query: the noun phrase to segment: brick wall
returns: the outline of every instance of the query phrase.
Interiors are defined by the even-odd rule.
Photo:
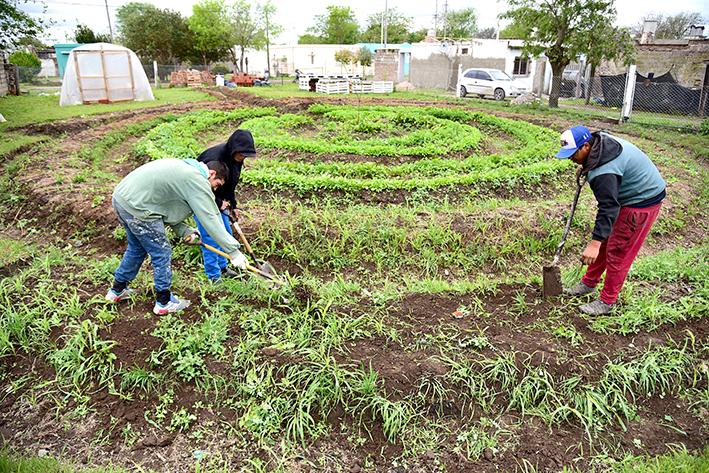
[[[378,49],[376,52],[373,59],[374,67],[374,81],[391,81],[398,82],[399,50]]]
[[[701,87],[706,65],[709,64],[709,40],[679,40],[664,43],[659,40],[654,44],[637,44],[636,66],[639,74],[646,76],[651,72],[656,76],[663,75],[669,71],[681,86],[690,88]],[[627,67],[621,65],[604,63],[597,73],[604,75],[622,74],[627,71]]]

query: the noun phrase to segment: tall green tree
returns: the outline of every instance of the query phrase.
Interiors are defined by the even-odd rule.
[[[413,17],[408,17],[397,11],[396,7],[387,10],[387,42],[392,44],[403,43],[407,41],[413,24]],[[382,29],[385,11],[368,15],[365,29],[361,36],[361,41],[369,43],[380,43],[382,39]]]
[[[684,11],[671,16],[664,13],[651,13],[644,15],[641,19],[631,30],[634,35],[639,38],[641,36],[644,24],[646,20],[654,20],[658,21],[655,33],[655,39],[680,39],[687,35],[690,26],[704,24],[704,15],[700,12]]]
[[[271,3],[271,0],[267,0],[266,3],[257,5],[257,8],[259,19],[264,28],[264,40],[266,52],[268,68],[270,72],[271,67],[270,64],[271,63],[269,46],[272,41],[271,39],[280,35],[283,31],[282,26],[273,23],[273,18],[277,12],[277,7]]]
[[[183,61],[195,58],[195,34],[189,30],[186,19],[178,12],[167,9],[159,9],[150,3],[130,2],[118,8],[116,14],[116,26],[121,43],[126,47],[132,50],[145,62],[156,61],[162,64],[177,64]]]
[[[552,69],[552,88],[549,99],[549,106],[557,109],[562,73],[568,64],[595,48],[604,46],[589,44],[589,38],[594,36],[594,32],[603,31],[611,27],[616,17],[616,11],[613,5],[613,0],[508,0],[509,10],[500,15],[501,18],[510,19],[520,27],[521,38],[523,42],[522,53],[528,57],[537,57],[543,54],[547,57]]]
[[[628,28],[620,28],[608,25],[604,28],[599,28],[589,32],[588,41],[595,46],[586,53],[586,60],[587,64],[590,68],[590,76],[594,78],[597,67],[605,60],[614,61],[622,61],[624,65],[628,65],[632,63],[634,59],[636,51],[636,45]],[[585,99],[587,105],[590,101],[590,94],[586,94]]]
[[[471,38],[477,30],[477,13],[473,7],[463,8],[464,9],[450,11],[446,14],[445,21],[445,35],[449,38],[458,39]]]
[[[201,54],[205,69],[208,69],[209,57],[221,59],[233,58],[232,46],[236,43],[232,26],[235,22],[235,6],[228,6],[225,0],[203,0],[193,6],[193,14],[187,21],[189,29],[195,33],[195,47]]]
[[[29,37],[36,37],[42,34],[48,24],[41,19],[33,17],[19,8],[20,4],[28,3],[27,1],[11,0],[0,0],[0,51],[5,51],[19,45],[24,38]]]
[[[359,34],[359,26],[357,22],[353,11],[350,7],[332,6],[326,7],[327,14],[315,15],[316,25],[307,29],[306,34],[311,34],[318,39],[318,43],[329,44],[356,44]],[[301,40],[302,36],[298,44],[304,44]]]
[[[233,22],[231,26],[233,37],[233,42],[240,51],[238,62],[233,48],[230,48],[234,64],[238,67],[239,71],[244,71],[244,63],[245,53],[247,49],[251,49],[260,50],[264,48],[266,40],[265,29],[260,23],[258,17],[252,14],[252,10],[251,5],[244,0],[239,0],[234,4],[232,12]]]
[[[94,32],[91,28],[86,25],[79,23],[74,33],[74,41],[77,43],[86,44],[103,42],[106,43],[111,43],[110,35],[106,33],[102,34],[98,34]]]

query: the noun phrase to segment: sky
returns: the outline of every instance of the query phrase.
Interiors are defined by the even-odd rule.
[[[360,26],[365,26],[368,15],[384,11],[386,6],[414,19],[415,29],[433,28],[436,11],[441,18],[445,8],[456,10],[473,6],[479,15],[478,25],[480,29],[497,26],[496,16],[508,9],[504,0],[484,2],[484,8],[477,2],[461,0],[358,0],[351,3]],[[56,24],[50,28],[44,38],[46,44],[72,42],[67,40],[67,35],[72,36],[78,23],[86,25],[97,33],[109,33],[109,19],[115,35],[115,13],[118,8],[131,0],[41,0],[48,7],[44,16],[52,19]],[[314,15],[324,14],[328,5],[347,5],[333,0],[309,0],[302,2],[291,0],[271,0],[278,10],[274,22],[284,27],[284,33],[273,41],[277,44],[297,43],[298,36],[304,34],[307,28],[315,25]],[[670,15],[688,11],[703,13],[705,23],[709,24],[709,0],[674,0],[670,2],[663,0],[615,0],[618,14],[617,26],[635,26],[644,15],[650,13],[663,13]],[[187,18],[192,15],[192,6],[199,0],[137,0],[152,4],[159,8],[177,11]],[[42,3],[33,3],[20,3],[20,9],[39,17],[42,11]],[[499,25],[504,28],[506,21]],[[254,5],[259,0],[253,0]]]

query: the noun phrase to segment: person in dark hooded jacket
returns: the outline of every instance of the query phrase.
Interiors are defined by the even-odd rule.
[[[592,133],[585,126],[576,126],[563,132],[561,136],[561,149],[556,157],[560,159],[570,159],[581,167],[581,173],[585,175],[597,201],[598,207],[591,240],[581,258],[582,262],[589,265],[585,274],[576,286],[566,289],[565,292],[574,295],[594,294],[604,272],[605,282],[597,300],[579,307],[581,311],[590,315],[599,315],[607,313],[613,309],[630,267],[657,217],[666,194],[666,185],[657,168],[647,155],[630,142],[601,131]]]
[[[213,161],[219,161],[226,165],[228,172],[226,183],[214,191],[215,201],[222,214],[222,219],[228,233],[233,235],[227,214],[231,213],[237,221],[239,215],[235,195],[235,188],[239,181],[244,159],[248,157],[254,157],[256,153],[253,136],[249,130],[237,129],[230,137],[227,142],[209,148],[202,152],[197,159],[200,162],[207,163]],[[212,251],[202,247],[205,272],[210,281],[217,282],[223,277],[236,277],[237,273],[226,267],[228,262],[226,258]],[[197,220],[197,225],[203,242],[211,246],[221,249],[212,239]]]

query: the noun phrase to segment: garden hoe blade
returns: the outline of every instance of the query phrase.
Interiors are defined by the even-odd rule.
[[[577,172],[577,189],[562,238],[557,248],[554,259],[551,265],[543,267],[543,277],[542,294],[544,298],[551,297],[555,297],[563,293],[563,289],[561,279],[561,273],[560,269],[557,265],[561,251],[564,245],[569,232],[570,226],[585,179],[581,180],[580,172]]]
[[[267,286],[271,289],[279,289],[285,285],[285,278],[274,275],[271,275],[259,269],[248,264],[246,264],[246,270],[247,270],[257,275],[260,279],[265,281]],[[205,247],[207,249],[223,256],[229,260],[230,258],[228,254],[224,252],[219,249],[206,244],[200,241],[201,246]]]
[[[257,268],[264,274],[272,277],[276,279],[280,279],[272,265],[267,261],[260,260],[256,259],[253,251],[244,234],[236,220],[232,215],[229,215],[229,219],[235,231],[236,231],[247,250],[248,253],[252,259],[255,263]]]

